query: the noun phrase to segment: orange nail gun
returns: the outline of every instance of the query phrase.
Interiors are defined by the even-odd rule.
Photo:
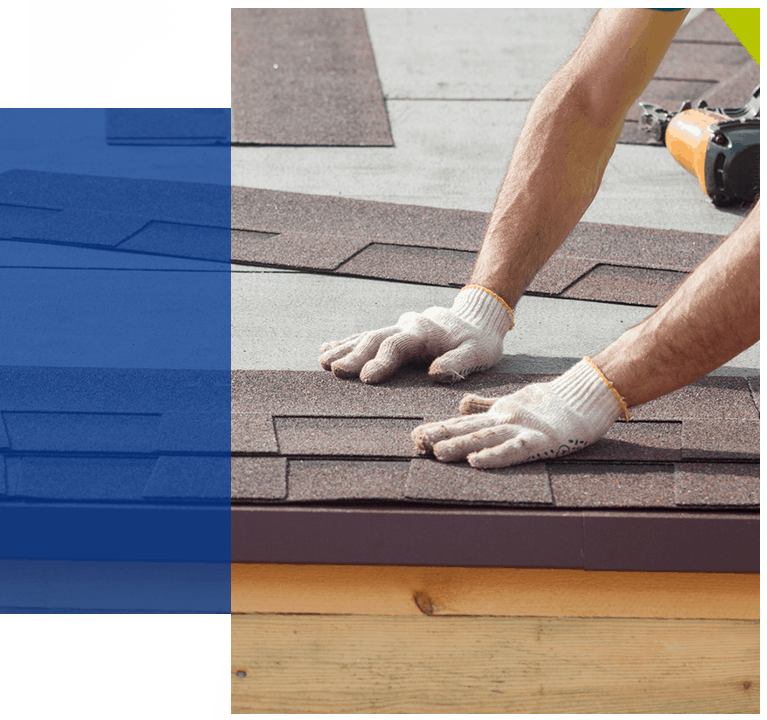
[[[741,108],[709,108],[703,99],[694,110],[689,101],[683,103],[678,113],[670,113],[656,105],[640,102],[642,113],[639,122],[649,144],[665,144],[673,156],[684,168],[697,177],[704,192],[716,206],[752,203],[759,191],[759,151],[760,117],[759,86],[757,86],[747,104]]]

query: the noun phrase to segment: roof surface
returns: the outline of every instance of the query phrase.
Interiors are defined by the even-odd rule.
[[[731,375],[705,377],[686,388],[634,410],[631,423],[617,423],[602,441],[560,460],[485,472],[418,456],[408,435],[418,423],[455,416],[463,392],[502,395],[545,376],[487,372],[452,387],[431,384],[422,367],[409,367],[381,386],[368,386],[315,369],[316,356],[292,371],[269,359],[271,342],[285,347],[273,357],[287,357],[314,325],[331,338],[328,302],[344,304],[364,331],[365,307],[376,303],[376,290],[356,291],[342,275],[376,279],[385,294],[397,293],[398,283],[459,287],[467,281],[483,233],[492,197],[462,204],[463,176],[481,188],[488,171],[485,131],[498,121],[497,107],[515,110],[526,106],[549,74],[553,55],[572,52],[587,16],[575,11],[367,10],[364,23],[350,11],[235,11],[233,27],[234,144],[257,126],[275,134],[245,141],[299,147],[233,147],[233,174],[244,179],[232,188],[232,270],[254,280],[236,285],[250,314],[265,316],[248,357],[259,358],[259,370],[239,369],[232,373],[232,445],[233,561],[549,566],[599,569],[749,571],[758,569],[759,386],[754,369],[730,368]],[[589,311],[595,327],[603,322],[596,307],[657,306],[722,239],[722,233],[686,229],[735,227],[711,213],[699,189],[677,203],[667,201],[681,186],[663,148],[637,147],[636,108],[632,108],[605,181],[617,202],[614,222],[581,222],[528,289],[528,295],[546,295],[561,309],[573,302],[599,301]],[[704,11],[685,24],[641,99],[676,111],[682,101],[709,97],[711,104],[742,106],[758,81],[758,68],[714,11]],[[331,144],[386,144],[385,134],[351,132],[347,117],[373,118],[373,97],[392,118],[393,148],[311,148]],[[296,278],[312,272],[311,298],[265,297],[255,280],[270,277],[269,286],[304,287]],[[332,80],[355,90],[334,89],[327,97],[342,97],[356,109],[323,116],[314,90]],[[336,43],[335,60],[347,66],[327,66],[321,43]],[[525,44],[522,37],[545,25],[553,34]],[[365,56],[353,81],[347,75],[355,54]],[[271,92],[241,91],[254,77]],[[289,108],[290,89],[301,86],[307,92]],[[303,30],[311,25],[318,43],[308,45]],[[371,47],[377,73],[370,72],[365,47]],[[430,202],[406,200],[409,187]],[[309,68],[304,50],[323,60]],[[661,174],[662,202],[652,186]]]
[[[633,421],[616,423],[603,439],[568,458],[493,470],[475,470],[465,462],[445,463],[417,455],[409,433],[419,423],[453,417],[464,391],[488,395],[507,394],[527,384],[554,377],[484,373],[456,386],[435,386],[421,371],[409,370],[382,386],[366,387],[355,381],[340,381],[326,372],[232,372],[232,496],[235,526],[246,524],[233,539],[233,560],[298,561],[295,551],[307,562],[358,562],[425,563],[461,564],[457,557],[430,554],[415,539],[435,527],[416,523],[409,529],[415,546],[385,560],[363,553],[366,542],[371,550],[380,540],[362,536],[351,549],[331,532],[315,535],[311,550],[297,551],[298,539],[279,549],[254,540],[270,526],[271,514],[264,512],[267,504],[307,516],[320,510],[335,518],[339,533],[346,533],[345,522],[360,521],[353,510],[368,518],[378,515],[392,522],[386,536],[403,520],[394,510],[408,507],[428,518],[435,509],[455,508],[467,516],[485,517],[486,509],[527,510],[531,533],[544,532],[543,527],[601,515],[598,511],[623,511],[608,516],[640,526],[662,511],[668,543],[676,532],[691,532],[691,525],[674,525],[673,520],[694,519],[698,531],[733,549],[744,539],[738,534],[719,535],[708,511],[757,510],[759,501],[759,378],[709,377],[635,409]],[[604,569],[663,569],[690,570],[701,567],[701,555],[639,557],[636,549],[621,541],[613,544],[613,555]],[[591,566],[580,546],[585,537],[578,534],[579,550],[570,560],[538,550],[531,556],[495,552],[492,561],[480,551],[473,554],[472,564],[507,564],[579,567]],[[752,553],[741,553],[738,562],[718,566],[754,571],[758,563],[755,544]],[[441,532],[461,532],[454,516],[439,514]],[[729,523],[747,520],[748,534],[757,530],[744,516],[724,513]],[[514,528],[525,513],[513,512],[505,516]],[[562,511],[542,514],[534,510]]]
[[[232,187],[232,262],[254,264],[460,288],[470,275],[489,215],[482,213]],[[710,252],[721,243],[722,236],[595,223],[579,223],[529,286],[528,294],[652,306],[661,303]]]
[[[384,99],[363,12],[355,9],[238,9],[232,9],[232,78],[233,140],[234,144],[346,146],[393,146]],[[714,10],[705,11],[681,29],[641,99],[675,111],[686,99],[694,103],[704,98],[713,106],[738,107],[744,104],[759,81],[759,67]],[[129,117],[123,112],[113,119],[112,139],[159,135],[157,128],[129,128]],[[639,110],[636,106],[630,111],[619,142],[645,143],[637,127]],[[214,133],[203,123],[198,129],[190,128],[188,135],[210,136]]]

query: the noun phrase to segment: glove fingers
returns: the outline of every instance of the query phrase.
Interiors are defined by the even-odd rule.
[[[341,378],[357,377],[364,365],[375,356],[384,340],[399,331],[399,327],[393,326],[381,330],[364,333],[354,342],[354,347],[340,358],[331,363],[331,368],[334,375]]]
[[[497,425],[497,420],[484,414],[470,417],[459,417],[437,422],[428,423],[418,426],[412,431],[411,436],[418,449],[424,452],[432,451],[435,445],[453,438],[485,429]]]
[[[519,431],[519,427],[504,424],[496,425],[440,442],[434,446],[433,451],[436,458],[442,461],[455,461],[463,459],[472,454],[487,448],[502,444],[508,441]]]
[[[358,343],[360,335],[359,335],[346,339],[348,340],[332,343],[327,343],[321,346],[320,349],[327,348],[319,358],[320,365],[326,370],[330,370],[333,363],[346,355],[354,349]]]
[[[459,410],[462,415],[468,415],[487,412],[495,403],[499,398],[486,398],[471,394],[467,394],[460,400]]]
[[[556,457],[566,454],[572,449],[568,446],[554,447],[555,441],[543,433],[518,426],[514,426],[517,431],[513,437],[500,444],[482,449],[472,453],[467,458],[470,465],[477,468],[497,468]]]
[[[329,341],[322,343],[319,347],[320,353],[326,353],[329,351],[342,345],[344,345],[360,337],[362,333],[358,333],[348,337],[343,340],[339,341]]]
[[[443,383],[453,383],[465,379],[469,374],[487,369],[496,363],[501,356],[502,350],[495,351],[482,344],[470,340],[464,342],[456,348],[447,352],[434,360],[429,369],[429,375],[432,380]]]
[[[360,374],[360,379],[364,382],[372,384],[384,381],[393,375],[399,367],[408,362],[416,359],[421,356],[424,350],[424,343],[422,339],[410,332],[399,332],[383,340],[375,357],[366,363]]]

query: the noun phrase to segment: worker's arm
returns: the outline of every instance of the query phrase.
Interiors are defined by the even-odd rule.
[[[759,203],[739,228],[690,275],[669,300],[637,326],[629,330],[591,360],[585,359],[553,382],[530,385],[513,394],[495,400],[468,395],[461,402],[460,411],[469,416],[418,426],[411,435],[419,449],[447,462],[466,458],[475,467],[498,467],[560,456],[585,447],[600,438],[629,406],[641,404],[682,387],[727,362],[759,340]]]
[[[518,140],[487,228],[481,251],[470,281],[493,290],[513,307],[540,268],[569,234],[595,197],[623,126],[625,115],[638,98],[654,74],[687,12],[662,12],[644,9],[601,9],[579,47],[566,64],[551,78],[534,103]]]
[[[486,290],[463,289],[452,308],[431,308],[424,313],[407,313],[394,325],[321,346],[320,365],[340,377],[358,377],[365,382],[374,383],[388,379],[403,363],[414,360],[432,360],[428,375],[439,382],[453,382],[496,363],[501,358],[503,337],[513,325],[511,310],[540,267],[568,235],[594,197],[621,130],[625,114],[648,83],[688,11],[670,13],[638,9],[604,9],[599,12],[576,52],[545,86],[533,104],[516,146],[491,217],[470,282]]]
[[[760,206],[758,202],[736,231],[695,270],[669,299],[640,324],[629,330],[594,358],[596,364],[630,405],[642,404],[684,386],[719,367],[759,340]]]

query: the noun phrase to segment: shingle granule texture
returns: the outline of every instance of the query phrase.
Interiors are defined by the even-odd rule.
[[[279,500],[285,498],[287,491],[286,475],[287,459],[280,457],[231,457],[231,497],[233,501],[241,498],[264,500]]]
[[[233,187],[232,195],[232,262],[461,288],[471,274],[488,216],[482,213]],[[584,222],[577,225],[531,283],[528,294],[648,306],[654,306],[666,299],[693,269],[721,243],[721,236]]]
[[[416,453],[409,432],[418,424],[457,416],[459,400],[467,391],[490,397],[508,394],[529,383],[544,380],[551,376],[490,373],[475,375],[459,385],[443,386],[432,383],[421,369],[406,368],[384,385],[366,386],[356,380],[341,380],[324,371],[233,371],[232,376],[234,459],[287,459],[286,491],[281,497],[273,472],[251,475],[247,491],[239,480],[232,500],[242,503],[284,498],[284,504],[353,501],[411,503],[443,506],[470,505],[569,508],[672,508],[701,503],[689,499],[704,497],[707,508],[754,505],[735,499],[726,480],[729,466],[737,467],[743,477],[759,476],[758,415],[749,379],[740,377],[706,377],[665,397],[632,409],[635,420],[616,423],[600,441],[563,459],[489,471],[474,470],[466,462],[446,463]],[[248,452],[244,420],[258,410],[255,434],[263,449]],[[721,474],[699,470],[710,466],[721,470]],[[272,444],[272,426],[276,434],[277,452]]]
[[[358,9],[295,9],[233,8],[231,21],[232,37],[232,142],[238,144],[318,146],[389,146],[393,143],[363,11]]]
[[[480,470],[470,467],[467,463],[445,464],[426,459],[411,460],[407,486],[407,498],[426,501],[441,501],[449,503],[481,503],[527,505],[553,505],[545,463],[532,463],[521,466],[500,469]]]
[[[594,268],[561,293],[561,297],[603,301],[636,305],[658,305],[668,298],[682,283],[686,277],[686,273],[609,265],[601,265]]]
[[[288,500],[297,502],[308,501],[349,500],[381,500],[396,501],[405,499],[408,475],[409,463],[371,460],[318,460],[296,459],[290,461],[288,478],[289,492]]]
[[[760,487],[759,464],[719,463],[687,463],[676,467],[676,505],[681,506],[750,506],[755,507],[759,505]]]
[[[286,455],[365,456],[408,457],[416,454],[409,438],[410,432],[421,423],[424,419],[337,417],[293,417],[275,416],[274,421],[280,452]]]

